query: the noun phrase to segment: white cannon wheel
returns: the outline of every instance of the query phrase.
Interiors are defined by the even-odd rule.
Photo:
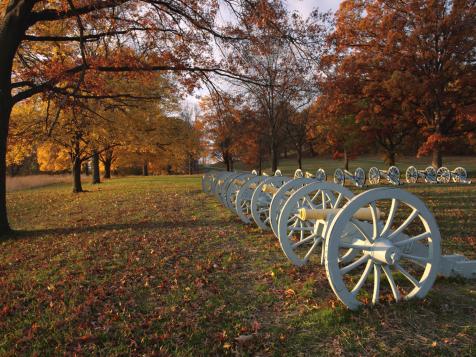
[[[394,166],[390,166],[387,172],[387,177],[388,175],[387,181],[392,184],[398,186],[400,183],[400,171],[398,167]]]
[[[355,185],[360,188],[364,186],[365,185],[366,177],[365,171],[361,168],[360,167],[356,169],[354,174],[355,180]]]
[[[232,180],[242,174],[242,173],[231,172],[229,175],[227,175],[222,179],[220,181],[217,185],[216,190],[216,196],[220,202],[224,205],[225,205],[225,203],[226,191],[229,184]]]
[[[338,169],[335,170],[334,175],[334,183],[338,184],[343,186],[345,183],[345,175],[343,170],[338,168]]]
[[[435,168],[432,166],[428,166],[425,170],[425,182],[429,183],[433,183],[437,182],[437,174]]]
[[[268,178],[264,176],[255,176],[247,181],[240,189],[236,197],[235,204],[235,210],[240,218],[245,224],[249,224],[252,222],[251,209],[251,199],[255,189],[259,184],[259,183]]]
[[[228,175],[232,174],[231,172],[223,171],[222,172],[218,172],[217,174],[213,176],[213,180],[211,186],[211,193],[217,197],[218,198],[217,194],[217,190],[218,188],[222,183],[222,182]]]
[[[241,181],[245,182],[249,180],[251,178],[256,177],[256,176],[252,174],[248,174],[244,173],[232,179],[228,186],[225,197],[225,205],[226,207],[234,212],[236,212],[235,204],[238,192],[242,185],[242,183],[238,183],[237,181]]]
[[[270,217],[269,213],[270,209],[270,205],[273,197],[273,194],[263,191],[265,185],[277,188],[281,187],[285,183],[290,180],[290,178],[281,176],[273,176],[275,177],[270,177],[265,180],[258,185],[253,194],[251,201],[251,214],[255,222],[261,229],[266,230],[270,230]]]
[[[291,195],[284,205],[281,213],[279,217],[278,230],[278,237],[283,252],[292,263],[298,266],[302,266],[307,263],[313,254],[320,253],[321,244],[323,243],[322,231],[323,227],[316,226],[316,220],[301,220],[298,215],[298,210],[302,208],[313,209],[337,209],[342,207],[349,200],[353,197],[353,193],[347,188],[337,184],[331,183],[327,183],[313,182],[299,189]]]
[[[319,182],[323,182],[327,181],[327,176],[325,170],[321,168],[320,168],[316,171],[315,180]]]
[[[302,170],[301,169],[297,169],[294,174],[294,179],[303,178],[304,176],[304,174]]]
[[[441,167],[437,170],[436,174],[437,176],[437,182],[440,183],[449,183],[451,180],[451,173],[449,169],[445,167]]]
[[[438,272],[441,257],[440,246],[440,233],[434,217],[422,201],[411,193],[395,188],[377,188],[362,193],[355,197],[339,211],[333,220],[326,236],[325,261],[327,277],[335,295],[350,309],[356,309],[370,299],[368,292],[371,291],[371,303],[379,302],[381,289],[381,276],[385,275],[391,290],[385,292],[387,297],[392,295],[396,301],[415,297],[423,298],[431,288]],[[345,228],[349,223],[353,224],[360,233],[360,239],[349,243],[343,234]],[[372,219],[368,222],[358,221],[352,217],[360,208],[369,208]],[[354,248],[358,253],[352,262],[341,262],[341,253],[350,247]],[[382,221],[378,218],[379,211],[386,212]],[[374,282],[366,285],[368,278]]]
[[[202,189],[204,193],[210,194],[212,187],[213,178],[213,174],[212,172],[208,172],[204,174],[202,178]]]
[[[407,168],[405,176],[406,178],[406,182],[410,184],[413,184],[417,182],[418,180],[419,175],[418,171],[415,166],[411,166]]]
[[[380,170],[376,167],[371,167],[368,174],[369,182],[370,184],[374,185],[379,184],[380,180]]]
[[[466,170],[462,167],[457,167],[454,171],[455,174],[451,176],[453,176],[453,181],[457,183],[463,183],[467,181],[467,174]]]
[[[279,169],[275,171],[274,176],[282,176],[282,174],[281,169],[280,171]]]
[[[292,193],[304,186],[313,182],[316,182],[316,180],[311,178],[300,178],[291,180],[282,185],[273,197],[271,201],[269,212],[270,216],[270,222],[271,228],[274,234],[278,237],[278,224],[279,218],[282,208],[285,203],[289,198]]]

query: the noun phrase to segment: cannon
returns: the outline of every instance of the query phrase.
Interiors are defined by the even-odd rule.
[[[214,181],[226,181],[220,185],[237,185],[238,192],[234,206],[239,207],[240,195],[252,192],[251,203],[254,197],[259,204],[267,205],[271,196],[268,216],[259,216],[259,223],[273,226],[274,204],[281,208],[278,214],[277,227],[273,229],[277,236],[284,254],[296,265],[302,266],[317,256],[317,262],[324,265],[330,286],[341,302],[350,309],[354,310],[365,304],[377,304],[383,296],[386,301],[392,298],[397,301],[424,297],[432,287],[437,275],[476,278],[476,261],[471,261],[460,255],[441,255],[441,236],[435,219],[423,202],[413,194],[397,188],[375,188],[355,196],[350,190],[341,185],[318,181],[308,177],[287,178],[280,176],[269,177],[243,173],[217,173]],[[247,219],[253,214],[250,202]]]
[[[455,170],[451,171],[446,167],[441,167],[436,171],[437,181],[440,183],[449,183],[451,180],[456,183],[461,183],[470,184],[471,182],[468,178],[466,170],[462,167],[457,167]]]
[[[270,204],[269,210],[270,224],[271,228],[275,235],[277,235],[278,230],[278,221],[279,217],[282,207],[291,194],[298,189],[308,184],[315,182],[322,182],[326,180],[326,175],[324,169],[318,169],[314,175],[308,173],[303,177],[299,177],[299,172],[295,172],[294,179],[289,181],[284,184],[278,189],[276,189]]]
[[[303,187],[292,194],[283,207],[279,220],[279,240],[283,251],[294,264],[301,265],[306,264],[314,253],[320,253],[320,260],[325,266],[327,278],[334,292],[341,302],[353,311],[366,303],[377,304],[383,294],[387,300],[390,295],[397,301],[424,297],[431,288],[437,275],[476,278],[476,261],[471,261],[460,255],[441,256],[441,235],[435,219],[423,202],[413,194],[397,188],[376,188],[354,196],[340,187],[313,183]],[[382,288],[383,276],[389,286]]]
[[[388,170],[381,170],[376,167],[371,167],[368,174],[368,180],[370,184],[374,185],[379,184],[382,178],[387,180],[387,182],[396,186],[400,185],[400,170],[395,166],[390,166]]]
[[[432,166],[428,166],[425,170],[418,170],[415,166],[411,166],[407,168],[405,176],[406,176],[406,182],[410,184],[417,183],[419,178],[423,178],[426,183],[437,183],[437,175],[436,170]]]
[[[242,174],[232,178],[229,182],[226,188],[226,193],[224,197],[224,203],[226,207],[236,213],[236,203],[237,195],[241,187],[249,180],[253,178],[257,177],[257,173],[255,171],[250,174],[246,173],[242,173]]]
[[[354,185],[360,188],[364,186],[366,178],[365,173],[365,172],[362,168],[358,168],[356,169],[354,174],[351,173],[347,170],[339,168],[335,170],[334,175],[334,183],[342,185],[344,185],[346,180],[347,180],[351,181]]]
[[[266,179],[259,184],[255,189],[252,195],[250,209],[251,207],[251,215],[256,224],[263,230],[270,230],[271,228],[269,209],[273,196],[277,191],[277,189],[287,182],[291,180],[291,178],[283,176],[274,176]],[[296,171],[295,176],[298,175],[298,177],[303,173]]]

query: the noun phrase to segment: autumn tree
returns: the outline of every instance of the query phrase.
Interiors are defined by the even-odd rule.
[[[436,167],[442,166],[442,152],[452,140],[474,130],[476,126],[460,115],[461,109],[475,102],[475,81],[474,60],[476,44],[474,34],[476,30],[476,8],[473,1],[465,0],[452,1],[442,0],[415,0],[399,2],[384,0],[350,0],[342,2],[336,18],[336,29],[331,38],[335,51],[331,66],[336,72],[337,80],[341,79],[340,90],[344,95],[353,97],[353,111],[348,113],[356,116],[384,149],[389,162],[394,162],[395,153],[405,141],[405,137],[412,133],[411,127],[416,125],[425,138],[419,150],[419,154],[432,153],[432,164]]]
[[[251,7],[242,19],[241,25],[250,35],[250,40],[232,44],[228,57],[234,67],[239,68],[251,78],[255,78],[259,85],[252,82],[242,82],[241,87],[245,96],[245,101],[260,113],[259,118],[263,120],[267,131],[272,170],[278,169],[279,156],[283,140],[286,134],[284,124],[288,119],[289,107],[299,108],[302,104],[303,97],[315,96],[317,90],[313,76],[319,64],[320,56],[322,52],[322,40],[326,31],[325,23],[326,17],[316,11],[307,19],[303,19],[296,13],[290,14],[284,2],[280,0],[267,1],[268,0],[257,1],[259,12]]]
[[[240,99],[230,95],[213,93],[212,95],[202,98],[200,105],[201,113],[199,118],[205,131],[208,135],[207,138],[211,144],[210,150],[213,157],[217,160],[224,163],[228,171],[233,170],[233,164],[235,159],[238,155],[240,149],[238,145],[238,137],[244,134],[239,131],[239,105]]]
[[[217,0],[171,1],[145,0],[89,0],[83,1],[69,0],[52,2],[43,0],[2,0],[0,4],[0,224],[0,232],[10,231],[6,209],[6,187],[5,183],[7,143],[11,111],[15,105],[37,94],[53,92],[66,98],[103,95],[118,96],[122,93],[103,93],[97,73],[104,72],[114,75],[125,72],[172,71],[183,73],[183,84],[191,89],[205,73],[214,73],[237,78],[236,74],[219,67],[211,54],[212,37],[217,41],[236,40],[231,31],[224,31],[216,25],[215,18],[219,5]],[[240,12],[241,1],[225,1],[232,6],[235,14]],[[58,110],[64,110],[61,101]]]
[[[310,133],[316,139],[315,144],[315,148],[317,152],[322,153],[331,152],[334,159],[342,158],[344,168],[349,170],[349,161],[355,158],[369,149],[369,141],[353,114],[346,114],[352,111],[341,103],[342,98],[322,94],[317,100],[310,109],[310,115],[315,124],[311,126]]]

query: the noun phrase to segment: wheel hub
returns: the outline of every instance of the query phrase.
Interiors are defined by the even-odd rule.
[[[383,238],[381,239],[377,239],[371,246],[370,251],[370,255],[372,259],[376,262],[381,263],[392,265],[398,262],[400,258],[400,252],[398,248],[391,243],[388,239]]]

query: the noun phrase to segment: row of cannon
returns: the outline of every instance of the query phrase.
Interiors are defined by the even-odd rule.
[[[339,184],[327,182],[318,174],[308,177],[298,170],[293,177],[285,177],[278,170],[273,176],[259,175],[255,172],[207,172],[202,179],[202,188],[204,192],[214,196],[227,208],[237,214],[245,224],[254,223],[263,230],[272,231],[279,241],[283,253],[294,265],[299,266],[314,262],[324,265],[330,286],[340,301],[351,310],[366,304],[375,304],[381,300],[423,298],[430,290],[438,274],[448,276],[476,277],[476,261],[471,261],[460,255],[442,256],[440,231],[432,213],[418,197],[402,189],[385,187],[371,189],[355,195],[347,188]],[[387,284],[381,285],[385,279]]]
[[[452,171],[445,167],[441,167],[437,171],[434,167],[430,166],[423,170],[418,170],[415,166],[411,166],[406,169],[405,176],[406,182],[410,184],[414,184],[422,180],[427,183],[449,183],[452,181],[456,183],[463,183],[470,184],[466,170],[462,167],[458,167]],[[400,177],[400,171],[398,167],[394,166],[390,166],[387,170],[381,170],[376,167],[371,167],[368,173],[368,180],[369,184],[374,185],[380,184],[385,180],[390,184],[398,186],[402,184]],[[333,178],[334,183],[342,185],[348,182],[358,187],[364,187],[367,179],[364,169],[358,167],[353,174],[347,170],[339,168],[335,170]],[[321,168],[314,175],[308,172],[299,174],[303,176],[314,178],[320,181],[327,181],[327,176],[325,170]]]

